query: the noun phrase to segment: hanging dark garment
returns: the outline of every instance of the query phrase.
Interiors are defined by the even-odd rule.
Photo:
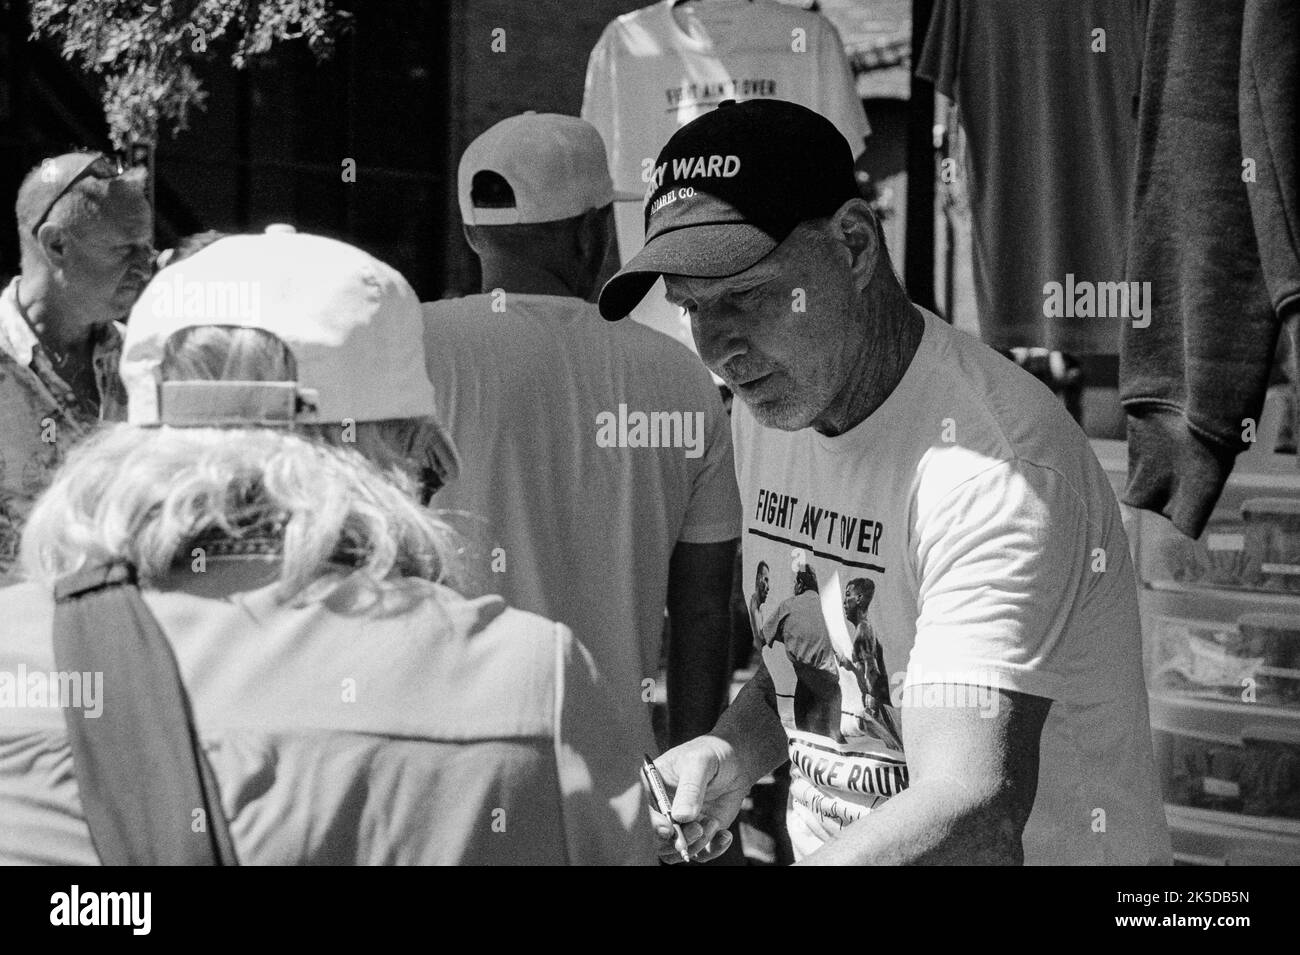
[[[1129,477],[1124,503],[1166,515],[1182,533],[1195,537],[1203,530],[1239,453],[1249,448],[1261,415],[1279,327],[1278,315],[1269,299],[1251,209],[1251,192],[1238,113],[1245,4],[1205,0],[1151,0],[1146,29],[1139,107],[1134,212],[1130,230],[1127,279],[1151,284],[1149,323],[1124,325],[1121,352],[1121,397],[1128,417]]]

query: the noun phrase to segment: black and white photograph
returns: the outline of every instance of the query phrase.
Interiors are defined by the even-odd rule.
[[[1252,924],[1248,868],[1300,865],[1300,2],[1278,0],[0,0],[0,648],[0,866],[1070,866],[1097,891],[1059,902],[1117,935],[1157,926],[1238,935]],[[63,872],[34,922],[150,934],[150,896]]]

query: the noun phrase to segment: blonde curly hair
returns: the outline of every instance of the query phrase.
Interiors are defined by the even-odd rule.
[[[413,479],[401,467],[381,467],[355,450],[292,431],[263,428],[144,428],[122,424],[105,426],[74,449],[27,518],[19,557],[26,576],[48,583],[95,560],[129,559],[143,583],[164,577],[178,561],[190,561],[192,546],[213,536],[241,539],[267,536],[283,543],[277,596],[284,601],[299,597],[321,578],[341,576],[375,594],[412,577],[459,587],[463,581],[458,539],[449,526],[418,502]]]

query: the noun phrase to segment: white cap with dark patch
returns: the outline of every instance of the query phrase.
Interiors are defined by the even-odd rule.
[[[615,199],[604,143],[595,127],[578,117],[530,111],[499,122],[473,141],[462,156],[458,173],[458,194],[462,220],[466,225],[487,226],[546,222],[576,217],[591,208],[603,208]],[[482,173],[494,173],[504,179],[513,195],[513,200],[486,199],[475,191],[475,177]]]

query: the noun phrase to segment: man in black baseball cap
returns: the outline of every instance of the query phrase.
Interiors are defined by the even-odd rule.
[[[743,543],[747,591],[758,567],[805,563],[826,584],[821,609],[836,657],[851,658],[853,643],[838,599],[843,579],[872,582],[871,626],[901,719],[901,740],[866,717],[853,672],[840,666],[841,723],[814,727],[796,721],[797,663],[780,641],[764,647],[759,671],[709,733],[664,753],[655,764],[676,792],[671,812],[696,859],[716,856],[751,784],[789,759],[792,766],[788,831],[798,859],[826,863],[1165,863],[1171,856],[1151,747],[1134,571],[1114,494],[1082,431],[1048,389],[1013,363],[910,301],[889,262],[879,223],[856,188],[849,145],[826,119],[791,102],[756,100],[724,105],[684,126],[667,142],[650,174],[645,205],[646,245],[602,290],[599,309],[607,320],[623,317],[661,274],[670,300],[687,309],[700,358],[740,397],[731,414],[736,468],[745,520]],[[655,816],[664,861],[677,859],[668,817]],[[785,602],[789,585],[773,574],[771,600]]]
[[[646,245],[606,285],[599,300],[603,316],[618,320],[630,311],[662,274],[725,278],[747,269],[774,250],[800,222],[832,214],[846,201],[859,197],[849,144],[830,122],[807,108],[783,101],[758,100],[739,105],[728,99],[715,112],[687,125],[671,138],[654,165],[645,201]],[[772,135],[783,126],[790,135]]]
[[[811,273],[807,282],[796,281],[795,259],[818,265],[833,251],[833,216],[865,254],[858,268],[859,278],[875,277],[871,297],[894,306],[885,313],[900,327],[892,338],[904,346],[920,339],[920,323],[888,263],[881,227],[858,190],[850,145],[827,119],[803,106],[775,99],[740,102],[729,101],[680,129],[663,148],[651,172],[645,200],[646,245],[604,286],[598,302],[602,316],[613,321],[625,317],[661,275],[665,278],[669,301],[687,307],[701,359],[768,425],[792,430],[812,425],[813,412],[829,405],[828,382],[848,368],[833,367],[837,357],[827,348],[808,349],[809,337],[826,343],[837,337],[819,324],[826,319],[837,327],[847,306],[848,287],[826,287],[826,277]],[[734,317],[742,303],[751,323],[770,310],[773,318],[800,319],[767,348],[757,338],[744,356],[724,350],[722,312],[696,309],[696,291],[724,295],[719,304]],[[850,357],[841,350],[840,363]]]

